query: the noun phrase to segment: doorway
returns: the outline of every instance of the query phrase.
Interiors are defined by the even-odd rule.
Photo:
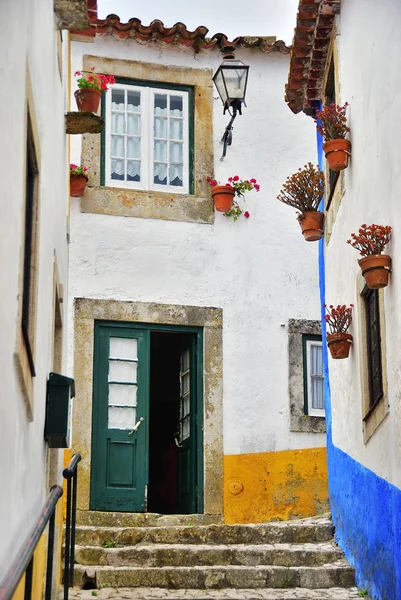
[[[203,448],[202,433],[203,413],[202,390],[202,328],[153,326],[135,324],[95,322],[91,484],[91,510],[154,512],[165,514],[188,514],[203,512]]]

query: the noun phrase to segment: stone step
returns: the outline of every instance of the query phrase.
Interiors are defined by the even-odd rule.
[[[337,587],[352,587],[354,583],[354,570],[343,560],[321,567],[311,567],[303,566],[291,567],[269,566],[238,566],[170,567],[119,567],[105,566],[87,567],[80,565],[75,565],[74,584],[79,587],[89,578],[95,582],[97,588],[110,587],[151,587],[181,589],[250,588],[293,588],[298,587],[311,589]]]
[[[296,566],[319,566],[339,560],[344,556],[341,550],[332,543],[317,543],[319,544],[229,545],[205,545],[165,544],[116,548],[111,547],[102,548],[95,546],[76,547],[75,556],[76,562],[82,565],[93,566],[99,565],[119,567],[128,566],[158,567],[169,566],[185,567],[198,566],[231,565],[251,566],[268,565],[289,567]]]
[[[76,517],[78,525],[102,527],[148,527],[171,526],[191,526],[198,525],[202,526],[214,524],[223,524],[223,518],[221,515],[203,514],[181,515],[168,515],[156,513],[133,513],[77,510],[77,515]]]
[[[97,600],[357,600],[361,597],[358,593],[358,588],[346,588],[308,589],[304,588],[280,589],[265,588],[261,589],[238,589],[202,590],[196,589],[174,590],[155,588],[107,588],[96,591]],[[70,589],[69,594],[69,600],[93,600],[93,590],[84,590]],[[369,596],[364,599],[369,600]]]
[[[319,519],[307,519],[298,521],[274,522],[263,524],[237,525],[175,526],[110,527],[78,526],[76,532],[76,544],[82,546],[103,546],[107,543],[123,546],[141,544],[248,544],[301,543],[308,543],[325,542],[332,539],[334,530],[331,520],[326,518]]]

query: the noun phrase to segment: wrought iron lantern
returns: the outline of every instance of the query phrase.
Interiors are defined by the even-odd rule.
[[[227,126],[222,139],[223,147],[222,160],[226,154],[227,145],[231,145],[232,141],[232,125],[238,113],[242,115],[242,105],[245,101],[248,77],[249,66],[241,61],[236,59],[233,53],[236,47],[227,45],[223,50],[224,56],[223,61],[214,75],[213,80],[223,104],[223,115],[227,110],[231,116],[231,120]]]

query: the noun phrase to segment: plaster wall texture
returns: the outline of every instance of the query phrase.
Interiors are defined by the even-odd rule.
[[[240,50],[235,54],[250,66],[247,106],[235,122],[233,145],[229,148],[225,161],[219,161],[222,150],[219,140],[230,117],[222,115],[221,101],[213,90],[214,163],[215,177],[223,183],[230,174],[256,178],[261,183],[261,192],[247,195],[246,206],[252,216],[234,223],[216,212],[214,224],[200,224],[80,213],[79,199],[73,199],[71,209],[70,298],[79,297],[218,307],[223,309],[224,454],[253,453],[324,446],[325,434],[290,433],[288,385],[288,318],[318,319],[317,246],[303,241],[294,211],[278,202],[275,197],[286,177],[315,156],[314,124],[306,117],[291,115],[283,102],[284,86],[288,70],[288,56],[276,54],[267,55],[257,51]],[[72,43],[72,72],[81,68],[83,54],[216,70],[221,61],[221,55],[216,51],[197,54],[173,46],[143,45],[131,40],[118,41],[108,36],[90,44]],[[80,139],[73,139],[71,160],[80,161]],[[73,339],[71,330],[69,345],[69,364],[72,373]]]
[[[399,383],[401,373],[400,360],[401,336],[399,301],[401,290],[401,279],[397,266],[397,258],[401,253],[399,189],[401,189],[401,173],[399,167],[401,156],[399,141],[400,129],[398,115],[401,84],[401,72],[390,57],[400,57],[401,43],[396,24],[401,17],[401,5],[394,0],[386,4],[386,10],[373,1],[353,0],[342,4],[339,26],[340,34],[337,38],[339,62],[340,103],[349,102],[348,116],[351,129],[352,156],[350,165],[344,173],[345,190],[335,221],[331,238],[325,249],[326,271],[326,300],[328,304],[351,303],[355,305],[351,332],[355,338],[349,360],[337,361],[329,360],[334,444],[375,473],[397,486],[401,486],[401,391]],[[387,367],[389,413],[365,445],[363,438],[360,363],[362,350],[358,328],[363,325],[357,303],[360,287],[359,253],[345,243],[351,232],[356,232],[362,223],[390,224],[393,228],[392,239],[385,252],[393,257],[393,269],[389,286],[384,289],[385,337],[386,352],[383,358]]]
[[[53,288],[54,255],[56,255],[60,283],[66,288],[68,271],[66,229],[68,209],[68,177],[64,113],[66,100],[59,72],[53,6],[52,0],[23,0],[19,2],[0,2],[0,21],[6,25],[0,37],[0,71],[1,75],[0,98],[0,161],[3,173],[0,183],[1,212],[0,225],[0,287],[1,291],[0,310],[1,343],[0,348],[0,447],[2,483],[0,487],[0,575],[4,574],[36,520],[47,493],[47,446],[43,440],[45,411],[46,383],[52,360]],[[18,315],[24,223],[27,96],[30,97],[30,108],[34,128],[37,132],[37,150],[40,173],[39,190],[39,224],[37,317],[36,338],[36,376],[33,383],[33,420],[29,419],[26,405],[14,360],[17,335],[20,330]],[[66,312],[67,297],[61,311]],[[31,81],[31,93],[27,80]]]

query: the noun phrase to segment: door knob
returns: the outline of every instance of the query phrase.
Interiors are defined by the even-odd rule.
[[[139,427],[144,420],[144,417],[141,417],[137,422],[131,431],[129,431],[128,435],[133,435],[133,433],[137,431]]]

